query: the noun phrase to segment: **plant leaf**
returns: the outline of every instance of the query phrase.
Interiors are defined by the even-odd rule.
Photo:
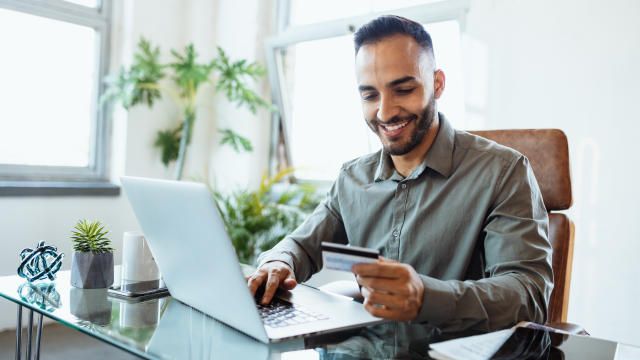
[[[161,160],[163,164],[167,167],[170,162],[174,161],[178,158],[181,136],[182,124],[176,128],[172,129],[168,129],[164,131],[158,131],[154,143],[154,147],[160,148],[161,152]]]
[[[238,107],[245,105],[254,115],[259,107],[274,111],[275,107],[257,95],[254,91],[249,88],[248,83],[249,80],[256,81],[267,73],[266,69],[256,62],[249,64],[244,60],[232,62],[222,48],[218,47],[218,59],[211,64],[219,71],[218,81],[216,87],[216,91],[223,91],[226,95],[228,100],[236,103]]]
[[[239,153],[241,148],[248,152],[253,151],[253,148],[249,140],[239,135],[231,129],[220,129],[217,131],[223,135],[220,144],[223,145],[227,144],[232,147],[235,151]]]
[[[172,68],[175,73],[174,80],[180,89],[183,97],[191,99],[193,103],[198,87],[203,83],[210,81],[209,78],[211,72],[215,65],[213,62],[208,64],[198,64],[195,62],[198,55],[195,51],[193,44],[190,44],[184,48],[184,56],[172,49],[171,53],[177,60],[167,65]]]
[[[141,84],[156,84],[165,76],[163,72],[164,66],[159,63],[160,52],[159,47],[153,49],[150,42],[142,37],[138,45],[139,52],[135,54],[133,64],[129,70],[122,68],[118,75],[110,75],[104,78],[104,82],[108,85],[107,89],[100,100],[101,102],[110,101],[114,104],[121,103],[123,107],[127,109],[139,103],[146,103],[150,108],[156,99],[160,99],[161,95],[158,89],[140,87]]]
[[[111,231],[102,231],[107,226],[102,226],[102,221],[88,221],[84,219],[77,221],[74,227],[75,231],[71,230],[73,236],[71,238],[73,243],[74,243],[72,247],[74,251],[81,252],[90,252],[94,253],[111,252],[115,250],[112,246],[112,241],[104,236]]]
[[[293,169],[287,169],[269,177],[265,174],[258,190],[240,189],[224,194],[216,190],[212,190],[213,197],[219,210],[237,254],[240,262],[249,264],[253,264],[259,253],[270,249],[287,235],[293,232],[304,220],[308,215],[310,202],[319,198],[315,195],[317,190],[315,186],[307,184],[300,185],[293,184],[275,201],[269,194],[272,190],[272,185],[292,174]],[[212,185],[209,189],[216,189]]]

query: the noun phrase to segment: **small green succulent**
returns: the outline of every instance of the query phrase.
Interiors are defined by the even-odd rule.
[[[104,227],[101,221],[95,221],[79,220],[72,231],[73,236],[71,237],[73,244],[73,250],[77,252],[90,252],[94,254],[108,252],[113,252],[115,249],[111,247],[112,243],[110,239],[103,237],[111,231],[103,231],[106,226],[105,224]]]

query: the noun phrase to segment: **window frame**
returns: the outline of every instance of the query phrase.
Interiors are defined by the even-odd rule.
[[[109,69],[111,34],[111,12],[112,0],[99,0],[97,6],[93,8],[61,0],[0,0],[0,8],[93,28],[96,32],[95,67],[97,73],[93,83],[94,95],[92,101],[93,112],[91,122],[89,163],[88,167],[55,166],[0,164],[0,187],[5,187],[4,191],[0,188],[0,195],[27,195],[31,193],[42,195],[49,194],[42,189],[55,188],[55,195],[66,194],[61,189],[66,187],[78,187],[85,189],[79,193],[88,195],[92,191],[87,192],[87,182],[103,183],[108,181],[107,165],[109,124],[108,120],[109,108],[107,104],[100,104],[99,99],[105,89],[102,79],[107,75]],[[98,195],[117,195],[120,191],[104,190],[113,188],[101,183],[94,188],[103,189],[95,193]],[[73,182],[84,183],[74,186]],[[21,187],[20,182],[28,183]]]
[[[276,35],[265,39],[264,43],[269,80],[273,103],[279,110],[272,115],[272,130],[270,144],[269,173],[275,173],[282,165],[282,160],[286,161],[287,166],[291,166],[291,151],[288,126],[291,122],[291,106],[288,98],[282,58],[281,49],[298,43],[342,36],[353,32],[359,27],[373,19],[382,15],[391,14],[402,16],[424,24],[454,20],[458,21],[462,33],[465,27],[465,17],[470,5],[470,0],[446,0],[387,11],[373,13],[323,22],[297,26],[289,26],[290,8],[290,0],[278,0],[276,12],[275,31]],[[323,186],[328,185],[332,182],[315,180],[304,180]]]

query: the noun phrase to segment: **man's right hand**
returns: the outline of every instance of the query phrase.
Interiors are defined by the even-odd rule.
[[[253,297],[257,290],[261,285],[265,284],[265,291],[262,300],[262,304],[267,305],[274,295],[277,288],[285,290],[291,290],[295,288],[297,284],[294,273],[289,265],[281,261],[272,261],[264,264],[251,275],[245,277],[252,295]]]

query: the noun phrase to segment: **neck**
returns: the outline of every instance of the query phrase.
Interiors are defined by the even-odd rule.
[[[391,156],[396,171],[405,178],[411,174],[417,167],[421,165],[425,158],[428,151],[432,145],[438,133],[440,124],[437,113],[429,130],[425,135],[420,144],[408,153],[400,156]]]

